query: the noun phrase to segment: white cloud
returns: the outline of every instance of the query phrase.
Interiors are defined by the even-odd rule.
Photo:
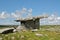
[[[57,17],[58,20],[60,20],[60,17]]]
[[[22,8],[21,10],[17,10],[14,12],[13,12],[10,14],[4,11],[1,13],[0,14],[0,19],[4,19],[9,18],[7,17],[18,18],[29,17],[32,15],[32,9],[31,7],[28,11],[27,8]]]
[[[32,11],[31,7],[28,11],[27,8],[22,8],[22,10],[16,10],[16,12],[12,13],[11,12],[12,17],[17,18],[23,18],[27,16],[28,17],[32,15]]]
[[[19,19],[22,18],[22,19],[25,18],[26,16],[28,17],[29,15],[32,15],[32,9],[31,8],[28,11],[27,8],[22,8],[21,10],[17,10],[15,12],[12,12],[12,13],[8,13],[4,11],[0,13],[0,20],[1,20],[1,23],[0,24],[4,24],[5,26],[6,24],[17,24],[15,22],[11,22],[11,20],[10,21],[7,21],[8,20],[11,18],[11,19],[14,18],[15,19],[16,18],[16,19]],[[6,22],[5,19],[6,19]],[[27,14],[29,14],[27,15]],[[10,18],[8,19],[8,18]],[[3,20],[4,19],[4,20]]]
[[[0,19],[4,19],[9,17],[10,15],[5,12],[2,12],[0,15]]]
[[[28,11],[27,16],[28,18],[32,17],[32,9],[31,7]]]
[[[27,11],[27,9],[25,8],[20,9],[22,10],[16,10],[16,12],[14,12],[18,15],[21,15],[26,13]]]
[[[32,8],[31,8],[27,11],[30,13],[32,13]]]
[[[12,17],[18,18],[16,17],[18,17],[15,13],[11,13]]]
[[[27,12],[27,9],[26,8],[22,8],[21,13],[23,14]]]
[[[42,18],[40,22],[43,26],[43,24],[48,25],[48,24],[51,25],[55,25],[55,24],[59,25],[60,23],[60,17],[58,17],[53,14],[47,18],[43,19]]]

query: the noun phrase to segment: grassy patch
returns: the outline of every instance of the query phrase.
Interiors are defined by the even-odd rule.
[[[24,32],[19,32],[7,34],[0,34],[0,38],[2,38],[4,40],[60,40],[60,32],[56,33],[58,32],[45,31],[40,31],[42,30],[35,32],[28,31]],[[38,36],[34,35],[37,33],[44,35],[42,36]]]
[[[44,27],[40,27],[42,28],[37,31],[38,32],[33,32],[29,30],[25,31],[18,32],[6,34],[0,34],[0,39],[3,40],[60,40],[60,31],[53,31],[45,30],[43,29],[54,28],[60,28],[56,26],[57,27],[51,26],[53,27],[48,26],[50,27],[46,26]],[[43,35],[41,36],[36,36],[36,33],[41,34]]]

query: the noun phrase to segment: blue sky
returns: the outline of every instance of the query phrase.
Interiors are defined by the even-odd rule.
[[[0,0],[0,14],[2,14],[2,12],[7,12],[7,14],[11,14],[11,13],[16,11],[17,10],[23,10],[21,9],[26,8],[28,11],[31,7],[32,11],[32,15],[35,16],[40,15],[44,13],[48,14],[49,15],[54,14],[56,12],[57,15],[60,16],[60,0]],[[17,23],[15,21],[14,22],[15,18],[13,18],[10,16],[9,18],[5,18],[5,19],[0,18],[0,25],[3,24],[19,24]]]

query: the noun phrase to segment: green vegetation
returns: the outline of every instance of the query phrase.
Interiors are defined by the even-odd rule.
[[[0,25],[0,30],[2,28],[6,28],[17,27],[19,25]]]
[[[13,33],[5,34],[0,34],[0,40],[60,40],[60,26],[58,25],[51,25],[53,26],[49,25],[43,25],[45,26],[40,26],[40,29],[38,31],[34,32],[33,32],[30,30],[17,32]],[[35,34],[42,34],[40,36]],[[47,30],[48,28],[49,30]],[[52,30],[50,30],[50,29],[51,29]]]

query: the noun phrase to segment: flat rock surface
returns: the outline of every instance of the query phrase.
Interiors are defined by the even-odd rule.
[[[0,29],[0,33],[1,33],[7,30],[13,29],[15,28],[2,28],[4,29]]]

